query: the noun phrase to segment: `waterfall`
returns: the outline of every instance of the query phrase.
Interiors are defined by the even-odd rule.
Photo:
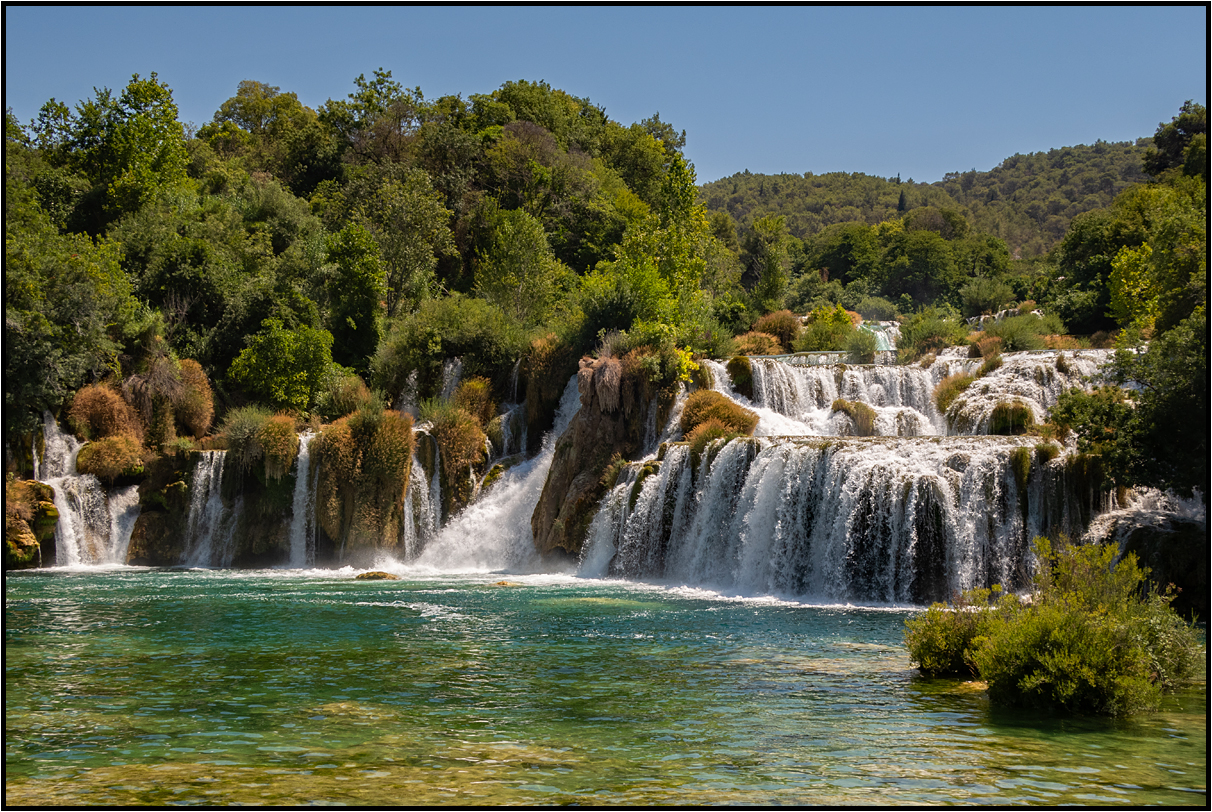
[[[426,483],[426,474],[414,450],[412,458],[408,490],[405,497],[404,510],[404,517],[401,530],[404,561],[409,561],[418,557],[425,546],[438,530],[440,503],[432,499],[432,483]]]
[[[315,489],[309,463],[309,444],[314,435],[309,431],[299,436],[299,447],[296,465],[296,477],[292,503],[292,518],[289,532],[290,568],[302,568],[314,563],[316,522],[315,517]]]
[[[45,412],[43,422],[45,457],[40,463],[34,450],[35,476],[42,475],[53,490],[55,507],[60,516],[55,529],[55,562],[59,566],[102,565],[125,564],[131,535],[140,510],[137,486],[129,486],[107,493],[97,478],[91,474],[79,475],[76,468],[76,458],[83,445],[72,436],[62,432],[50,412]]]
[[[463,364],[461,358],[451,358],[443,361],[442,374],[442,386],[440,396],[443,400],[448,400],[452,398],[460,383],[462,378]]]
[[[956,591],[997,583],[1018,590],[1029,584],[1028,544],[1033,533],[1048,532],[1054,509],[1047,491],[1026,487],[1020,492],[1010,457],[1025,442],[1009,438],[893,438],[825,441],[802,438],[754,438],[711,445],[695,469],[687,446],[669,446],[665,460],[639,463],[640,475],[624,477],[604,499],[592,524],[580,569],[583,575],[667,580],[753,594],[781,594],[827,601],[922,603],[944,599]]]
[[[412,563],[417,567],[439,571],[483,571],[535,569],[540,561],[534,547],[530,522],[544,485],[554,454],[556,440],[567,428],[580,405],[576,376],[571,377],[562,395],[553,428],[544,438],[540,453],[533,458],[510,468],[486,494],[450,520]],[[431,496],[435,505],[440,496],[436,489]]]
[[[191,496],[187,522],[187,547],[181,563],[195,567],[229,567],[234,554],[234,531],[239,515],[242,500],[238,497],[230,508],[223,503],[221,492],[227,451],[198,451],[190,486]]]

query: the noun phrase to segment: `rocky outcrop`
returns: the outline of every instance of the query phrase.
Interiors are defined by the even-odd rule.
[[[42,547],[49,544],[53,556],[54,534],[59,515],[53,503],[54,495],[51,486],[32,480],[13,480],[6,482],[5,505],[5,537],[4,570],[38,567],[43,561]]]
[[[582,359],[578,374],[581,408],[556,444],[552,464],[531,524],[537,550],[544,555],[560,551],[571,556],[579,556],[590,523],[607,488],[602,477],[613,458],[634,459],[643,452],[647,417],[652,396],[658,399],[658,424],[662,424],[674,399],[672,391],[662,389],[650,394],[642,378],[633,373],[617,358]]]
[[[135,523],[127,553],[127,563],[142,566],[172,566],[179,563],[188,543],[186,532],[189,504],[189,483],[193,454],[182,454],[157,458],[146,469],[147,478],[140,484],[140,514]]]

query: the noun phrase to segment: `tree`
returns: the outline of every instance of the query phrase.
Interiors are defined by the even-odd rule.
[[[74,115],[53,98],[44,105],[34,126],[40,144],[47,147],[54,163],[81,171],[93,185],[93,193],[84,202],[93,206],[86,218],[90,232],[98,233],[110,222],[123,214],[138,210],[160,194],[187,185],[187,153],[182,125],[176,120],[178,112],[169,87],[159,81],[154,71],[146,80],[135,74],[117,99],[108,88],[96,92],[96,98],[79,103]]]
[[[382,299],[386,292],[385,277],[378,247],[368,231],[359,224],[351,223],[327,240],[327,258],[335,267],[329,279],[330,329],[336,348],[335,359],[338,363],[364,373],[367,369],[381,337],[381,323]]]
[[[487,241],[487,249],[478,253],[475,269],[475,284],[477,293],[500,307],[513,318],[524,324],[539,324],[544,322],[558,297],[570,280],[571,272],[552,255],[545,232],[538,220],[521,210],[494,210],[488,214],[490,236]]]
[[[756,308],[763,313],[781,309],[787,284],[789,266],[788,239],[785,217],[779,215],[757,218],[746,236],[743,259],[749,274],[755,277],[751,294]]]
[[[228,373],[229,379],[250,394],[260,398],[277,408],[304,412],[314,403],[323,381],[332,366],[333,336],[326,330],[320,330],[301,325],[292,330],[285,329],[280,319],[270,318],[263,321],[261,331],[247,338],[247,347],[233,362]]]
[[[1208,496],[1209,446],[1207,340],[1206,311],[1201,307],[1189,318],[1157,338],[1146,349],[1120,350],[1106,376],[1111,383],[1130,389],[1105,388],[1089,394],[1076,389],[1064,394],[1050,413],[1053,422],[1076,432],[1079,450],[1100,455],[1106,477],[1117,485],[1157,487],[1189,496],[1198,488],[1206,504]]]
[[[887,296],[909,295],[918,305],[927,305],[942,297],[950,297],[957,293],[962,277],[957,268],[951,244],[931,229],[897,233],[891,239],[884,260],[882,292]]]
[[[1206,150],[1207,126],[1207,112],[1203,105],[1188,100],[1182,107],[1178,116],[1174,117],[1170,123],[1160,123],[1153,138],[1154,146],[1147,150],[1144,157],[1144,171],[1156,177],[1172,169],[1179,169],[1183,175],[1200,175],[1207,183],[1208,165]]]

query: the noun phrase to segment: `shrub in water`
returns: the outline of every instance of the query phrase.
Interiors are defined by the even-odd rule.
[[[830,306],[822,306],[811,311],[809,323],[793,346],[796,351],[806,352],[819,351],[833,351],[845,349],[845,340],[855,329],[850,316],[841,304]]]
[[[897,317],[896,305],[886,298],[875,296],[865,296],[859,301],[854,309],[865,319],[877,321],[894,321]]]
[[[753,331],[736,337],[735,342],[736,352],[747,356],[776,355],[783,353],[783,347],[775,336],[766,333]]]
[[[753,394],[752,364],[747,356],[736,356],[727,363],[726,368],[731,380],[734,389],[740,394],[752,400]]]
[[[1042,350],[1047,347],[1043,335],[1064,333],[1064,326],[1056,316],[1040,317],[1030,313],[1011,317],[988,325],[985,331],[986,335],[1001,338],[1004,351]]]
[[[1000,368],[1003,364],[1003,358],[999,355],[993,355],[985,359],[976,376],[979,378],[984,377]]]
[[[959,395],[973,383],[975,376],[967,373],[957,373],[946,377],[934,389],[933,398],[940,413],[945,414]]]
[[[679,424],[685,437],[698,425],[713,418],[732,430],[744,435],[751,435],[759,419],[757,414],[735,403],[719,392],[712,390],[699,390],[687,396]]]
[[[848,361],[852,364],[870,364],[874,363],[878,345],[878,340],[875,334],[870,331],[862,329],[856,329],[846,337],[845,348],[848,354]]]
[[[472,497],[471,468],[484,462],[486,437],[478,422],[471,414],[448,401],[431,399],[421,402],[421,419],[432,423],[431,431],[439,450],[444,514],[449,515],[468,503]]]
[[[999,402],[994,408],[990,416],[989,433],[996,435],[1018,435],[1025,434],[1035,423],[1034,415],[1029,406],[1019,401]]]
[[[99,479],[111,484],[118,478],[124,476],[136,476],[144,473],[141,446],[138,440],[128,435],[116,435],[89,442],[81,448],[77,457],[77,469],[80,474],[93,474]]]
[[[1061,539],[1054,548],[1047,538],[1037,538],[1033,545],[1038,566],[1032,602],[1020,602],[1010,595],[1000,599],[994,609],[970,611],[971,604],[984,605],[979,593],[968,593],[952,610],[937,606],[906,623],[906,646],[925,674],[962,673],[962,666],[974,666],[995,704],[1061,709],[1069,712],[1120,715],[1157,707],[1161,694],[1200,676],[1206,655],[1195,633],[1169,606],[1172,595],[1144,588],[1146,574],[1131,553],[1116,561],[1119,552],[1117,544],[1073,546]]]
[[[870,406],[859,401],[851,401],[839,398],[834,400],[832,404],[832,411],[837,412],[841,411],[848,415],[853,423],[856,436],[874,436],[875,430],[876,411]]]
[[[757,320],[752,329],[756,332],[768,334],[774,336],[782,347],[790,348],[802,329],[801,319],[789,310],[780,310],[763,316]]]
[[[898,343],[898,352],[902,363],[910,363],[928,353],[936,353],[940,350],[961,343],[968,333],[966,324],[956,315],[934,307],[928,307],[911,316],[902,323]]]
[[[143,427],[135,412],[116,390],[104,384],[84,386],[75,395],[68,413],[69,421],[78,435],[86,439],[97,439],[121,435],[133,437],[142,441]]]
[[[331,421],[350,414],[360,409],[374,397],[362,379],[353,371],[334,364],[323,379],[317,394],[315,412],[325,419]]]

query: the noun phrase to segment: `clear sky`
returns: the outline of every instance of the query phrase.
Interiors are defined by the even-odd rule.
[[[24,124],[50,96],[73,105],[101,86],[120,90],[134,73],[155,73],[172,88],[183,121],[203,125],[245,78],[293,90],[311,108],[352,92],[354,77],[381,67],[406,86],[420,86],[426,97],[490,92],[509,80],[540,80],[603,106],[610,117],[626,125],[655,113],[687,133],[686,151],[703,183],[747,169],[762,173],[847,171],[933,182],[949,171],[988,170],[1010,155],[1102,140],[1119,141],[1150,135],[1188,99],[1207,102],[1207,6],[990,6],[694,7],[246,6],[88,7],[5,7],[5,103]]]

